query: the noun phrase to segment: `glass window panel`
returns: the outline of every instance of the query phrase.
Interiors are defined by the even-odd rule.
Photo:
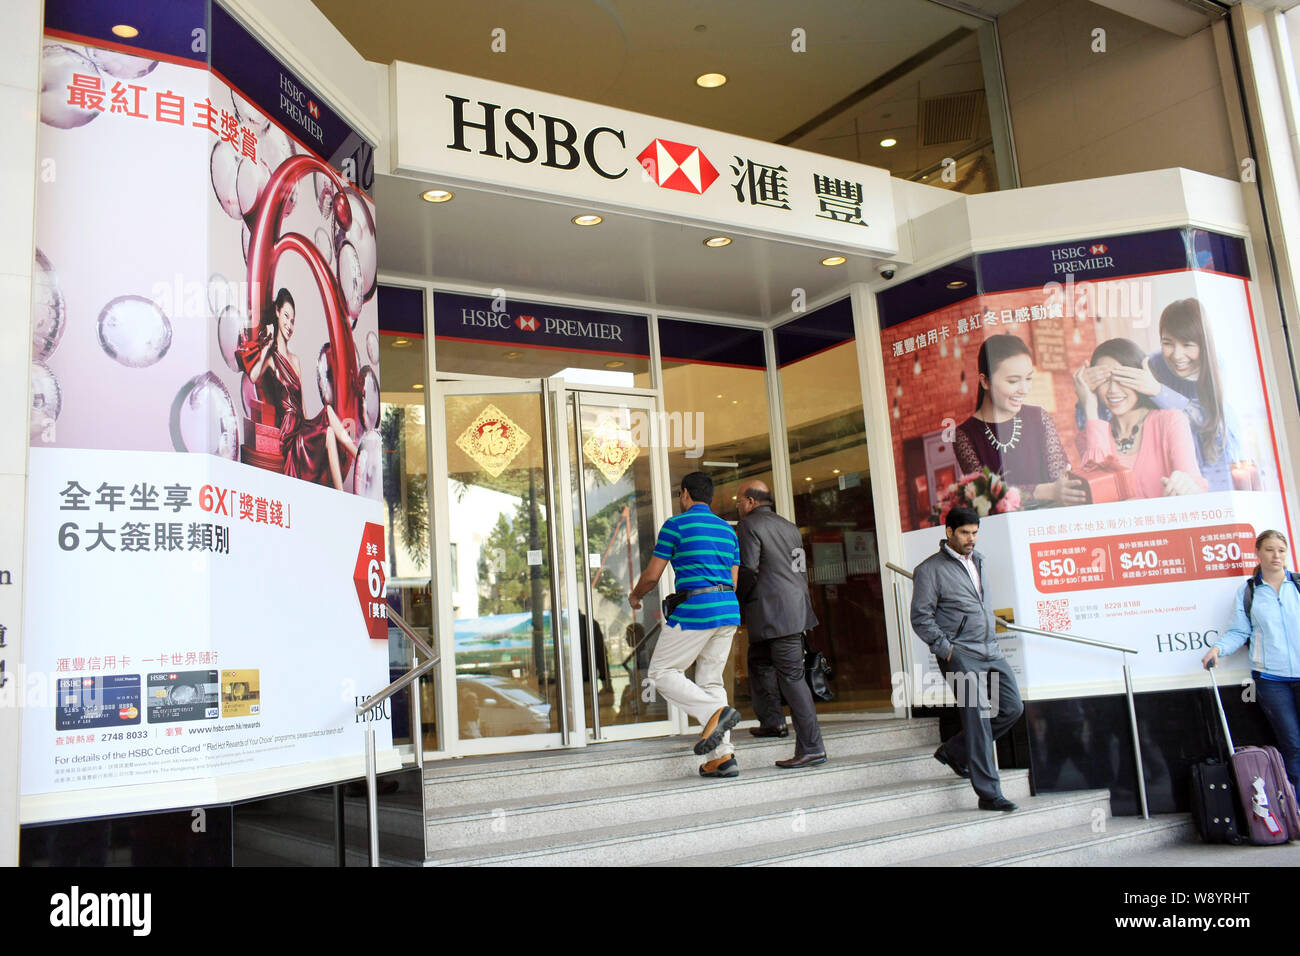
[[[813,606],[820,623],[810,637],[810,645],[826,653],[833,670],[834,703],[819,705],[819,710],[892,710],[887,636],[858,362],[850,306],[847,299],[775,330],[784,404],[796,522],[803,534]]]
[[[377,342],[365,344],[362,361],[372,361],[371,347],[376,351],[380,370],[380,434],[383,452],[384,523],[386,544],[387,602],[427,641],[432,641],[432,604],[430,578],[431,546],[428,471],[428,430],[423,290],[383,286],[379,290],[380,332]],[[423,747],[438,749],[434,676],[426,674],[420,683]],[[394,744],[412,743],[409,689],[394,695],[391,706]],[[389,627],[390,679],[395,679],[412,666],[411,644],[395,625]]]
[[[659,320],[659,333],[663,372],[664,424],[672,489],[668,490],[674,513],[681,512],[678,492],[683,475],[701,470],[715,481],[714,511],[734,526],[739,518],[736,507],[739,490],[748,481],[758,479],[771,487],[773,478],[764,338],[760,330],[667,319]],[[724,674],[729,700],[747,720],[754,718],[749,692],[747,660],[748,636],[742,625],[733,643],[732,659]]]

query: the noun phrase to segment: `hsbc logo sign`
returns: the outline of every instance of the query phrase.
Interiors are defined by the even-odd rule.
[[[661,187],[702,195],[720,175],[699,147],[656,138],[637,157],[646,173]]]
[[[481,100],[473,104],[468,98],[445,94],[452,107],[452,141],[446,148],[526,164],[540,161],[540,166],[563,170],[573,170],[585,165],[604,179],[615,180],[627,174],[628,168],[614,169],[609,157],[613,141],[618,144],[617,154],[623,154],[627,147],[624,131],[606,126],[598,126],[583,132],[566,119],[520,108],[507,108]]]
[[[1101,242],[1067,246],[1050,249],[1053,274],[1070,274],[1100,269],[1115,268],[1114,258],[1108,254],[1108,246]]]
[[[534,332],[538,330],[539,326],[538,320],[534,316],[528,315],[520,315],[514,323],[520,330],[525,331]]]

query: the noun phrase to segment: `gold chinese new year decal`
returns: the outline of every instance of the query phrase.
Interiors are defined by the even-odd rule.
[[[592,434],[583,442],[583,451],[588,460],[595,465],[611,484],[617,482],[639,455],[639,447],[631,438],[630,431],[619,426],[613,416],[607,415],[601,418]]]
[[[530,440],[530,436],[493,404],[488,404],[457,439],[455,443],[493,478],[499,476],[519,454]]]

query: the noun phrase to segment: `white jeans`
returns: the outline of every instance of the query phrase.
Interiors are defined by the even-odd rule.
[[[723,675],[729,658],[736,625],[726,625],[711,629],[685,630],[677,626],[666,626],[661,630],[647,675],[657,693],[668,702],[683,710],[703,726],[715,712],[728,704]],[[706,755],[707,761],[730,755],[735,752],[727,733],[717,748]],[[683,672],[694,663],[695,667],[695,681],[688,679]]]

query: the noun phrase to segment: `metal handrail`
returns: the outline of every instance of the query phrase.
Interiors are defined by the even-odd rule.
[[[1139,736],[1131,671],[1127,655],[1139,653],[1137,649],[1060,632],[1053,632],[999,620],[998,625],[1004,629],[1124,653],[1123,666],[1125,687],[1135,759],[1140,807],[1144,819],[1149,819],[1149,811]],[[913,573],[891,562],[885,562],[885,567],[909,580],[915,579]],[[898,589],[895,593],[896,612],[901,630],[903,619]],[[903,658],[907,658],[907,649],[904,648]]]
[[[1136,649],[1125,646],[1077,636],[1061,632],[1047,631],[998,619],[998,624],[1004,629],[1071,642],[1128,654],[1139,654]]]
[[[363,716],[421,677],[439,663],[440,658],[423,638],[417,634],[401,615],[389,607],[388,617],[427,658],[423,663],[413,664],[412,668],[374,695],[355,708],[355,717]],[[377,780],[375,732],[372,725],[366,727],[366,775],[370,867],[379,867],[377,803]],[[412,694],[412,735],[417,767],[423,771],[422,732],[422,717],[418,686]]]

